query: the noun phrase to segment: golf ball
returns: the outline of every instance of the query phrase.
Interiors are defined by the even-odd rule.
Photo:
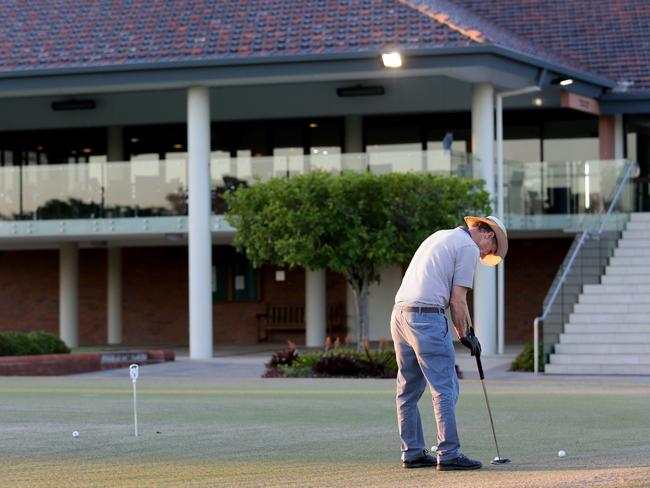
[[[494,457],[493,461],[496,462],[500,460],[501,459],[497,456],[495,457]]]
[[[77,431],[73,431],[72,434],[72,436],[76,438],[77,437],[79,437],[80,433]]]
[[[563,450],[559,450],[558,453],[558,457],[564,457],[566,456],[566,452]]]
[[[433,445],[430,450],[432,453],[437,451],[437,446],[435,445]]]

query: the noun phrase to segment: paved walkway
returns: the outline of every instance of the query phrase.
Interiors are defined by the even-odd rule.
[[[266,369],[265,365],[270,359],[272,353],[285,347],[283,344],[266,344],[253,346],[227,346],[217,347],[213,358],[204,360],[190,360],[187,349],[176,349],[176,361],[150,365],[141,366],[141,375],[150,377],[189,378],[260,378]],[[540,375],[536,376],[531,373],[515,372],[508,371],[511,363],[520,351],[522,346],[507,346],[504,355],[485,356],[481,358],[486,381],[493,380],[519,381],[596,381],[650,384],[650,376],[606,376]],[[465,379],[479,379],[475,358],[471,357],[463,346],[457,344],[456,361]],[[77,375],[85,377],[128,377],[128,372],[125,368],[108,370]]]

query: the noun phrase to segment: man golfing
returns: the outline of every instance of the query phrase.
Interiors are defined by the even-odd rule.
[[[455,417],[455,408],[459,393],[458,379],[455,369],[455,352],[444,311],[449,306],[454,327],[462,344],[469,348],[472,355],[480,355],[481,347],[477,338],[470,332],[466,295],[473,285],[474,273],[479,260],[485,265],[494,266],[506,256],[508,245],[506,229],[498,218],[491,216],[485,218],[468,216],[464,219],[468,227],[437,231],[422,242],[411,261],[396,295],[391,318],[391,333],[394,343],[398,367],[396,401],[399,433],[401,440],[402,466],[406,468],[433,467],[441,471],[479,469],[482,462],[465,457],[461,452]],[[438,435],[437,459],[426,450],[420,415],[417,404],[428,384],[431,391]]]

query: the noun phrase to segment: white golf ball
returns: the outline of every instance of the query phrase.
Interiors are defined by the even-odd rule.
[[[433,445],[430,450],[430,452],[434,453],[435,452],[437,451],[437,446],[435,445]]]
[[[73,431],[72,434],[73,438],[74,436],[75,438],[80,436],[80,433],[77,431]]]
[[[562,457],[561,458],[566,456],[566,452],[563,450],[559,450],[558,453],[558,457]]]

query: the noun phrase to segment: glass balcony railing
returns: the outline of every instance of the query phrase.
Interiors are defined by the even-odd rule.
[[[135,160],[128,162],[102,162],[83,164],[14,166],[0,168],[0,220],[17,220],[85,219],[187,215],[187,155],[178,153],[163,160]],[[609,161],[521,162],[506,161],[504,186],[506,225],[514,229],[565,228],[597,215],[606,209],[615,188],[630,161],[624,160]],[[216,151],[211,158],[212,210],[217,215],[225,212],[224,192],[242,185],[248,186],[275,177],[287,177],[321,169],[337,174],[347,170],[377,173],[400,172],[425,172],[470,177],[479,174],[479,161],[470,154],[440,150],[344,153],[326,152],[311,155],[293,154],[263,157],[241,156],[234,158]],[[618,210],[628,212],[634,209],[634,193],[627,188]]]
[[[568,227],[579,228],[591,227],[607,209],[613,199],[617,186],[631,162],[627,160],[611,160],[566,161],[558,162],[530,162],[504,161],[504,213],[507,226],[518,229],[548,227],[564,228]],[[630,180],[624,188],[615,210],[622,213],[635,211],[634,180]]]

